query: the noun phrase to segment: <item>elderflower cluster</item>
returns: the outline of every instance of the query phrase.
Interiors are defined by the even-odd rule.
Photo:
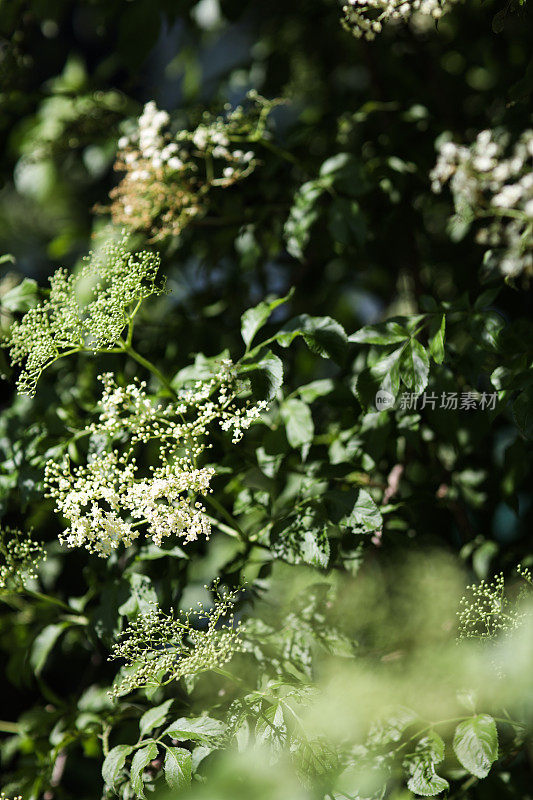
[[[33,540],[27,535],[16,529],[6,528],[0,528],[0,591],[10,591],[24,589],[25,581],[37,577],[37,567],[45,558],[45,552],[43,546]]]
[[[524,131],[510,150],[509,146],[509,136],[485,129],[479,133],[474,143],[469,147],[458,145],[449,141],[441,144],[436,165],[430,175],[433,191],[439,192],[448,181],[452,192],[457,218],[468,222],[472,219],[483,219],[487,221],[477,233],[477,241],[490,248],[484,257],[488,268],[496,268],[506,276],[515,276],[521,273],[533,275],[533,130]]]
[[[357,38],[363,38],[369,41],[374,40],[377,34],[381,33],[384,25],[410,21],[411,19],[419,16],[429,18],[436,21],[455,3],[460,0],[347,0],[343,5],[344,17],[342,21],[343,26]]]
[[[71,353],[86,350],[93,352],[112,349],[117,343],[123,330],[135,313],[142,300],[162,290],[154,285],[160,261],[158,255],[145,251],[131,254],[126,247],[123,239],[120,243],[109,243],[101,253],[90,254],[81,269],[73,275],[59,268],[50,279],[50,289],[47,298],[28,310],[21,320],[11,325],[7,339],[12,363],[24,365],[18,381],[18,391],[32,395],[42,372],[56,360]]]
[[[275,103],[266,101],[253,93],[254,105],[248,110],[238,107],[233,110],[228,106],[223,116],[215,117],[205,114],[201,123],[192,131],[182,130],[175,133],[171,131],[169,113],[158,109],[153,101],[147,103],[137,122],[137,128],[131,135],[123,136],[118,141],[119,148],[115,167],[123,176],[119,184],[110,193],[111,202],[110,211],[114,222],[133,230],[142,231],[155,241],[178,235],[193,219],[206,213],[209,207],[209,196],[213,187],[226,188],[250,175],[258,163],[255,155],[248,145],[261,138],[268,114]]]
[[[111,695],[116,697],[150,685],[157,685],[224,666],[241,647],[242,624],[235,621],[233,608],[237,597],[235,593],[216,593],[213,608],[205,609],[200,602],[196,609],[190,609],[177,618],[166,614],[157,606],[133,620],[120,635],[114,646],[109,660],[123,659],[125,663],[120,679],[113,688]]]
[[[505,580],[502,573],[496,575],[492,581],[482,580],[479,584],[467,587],[468,594],[461,599],[458,613],[459,621],[459,634],[461,638],[476,638],[483,639],[492,638],[500,634],[509,632],[519,627],[525,618],[522,601],[529,595],[533,586],[533,579],[529,569],[518,567],[517,572],[524,582],[518,594],[514,599],[510,599],[505,592]]]
[[[210,522],[200,498],[207,496],[215,469],[211,466],[199,466],[198,460],[209,446],[209,426],[216,421],[223,430],[231,430],[235,444],[267,405],[264,401],[255,404],[237,399],[242,387],[235,377],[232,363],[225,360],[210,380],[199,381],[177,394],[175,402],[164,405],[147,396],[145,382],[139,382],[123,387],[117,385],[111,373],[101,376],[103,391],[97,419],[86,427],[84,433],[94,440],[106,439],[107,448],[88,455],[87,463],[73,467],[66,455],[61,461],[49,460],[45,467],[45,483],[47,494],[55,500],[56,510],[68,520],[69,526],[60,538],[70,547],[85,546],[89,551],[105,557],[122,545],[129,546],[139,535],[142,526],[158,547],[170,535],[179,535],[185,543],[210,535]],[[137,465],[136,448],[151,441],[159,441],[159,461],[143,470]]]

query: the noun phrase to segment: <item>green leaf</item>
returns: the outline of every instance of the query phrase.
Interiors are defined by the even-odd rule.
[[[142,715],[139,723],[139,727],[141,735],[144,736],[155,728],[161,725],[164,721],[172,704],[173,698],[160,705],[149,710]]]
[[[289,398],[282,403],[280,407],[280,413],[286,428],[287,439],[292,448],[298,448],[305,444],[311,443],[314,435],[314,425],[310,409],[307,404],[300,400],[293,398]]]
[[[229,350],[225,349],[214,357],[207,357],[201,353],[196,353],[194,363],[187,366],[178,371],[172,379],[171,384],[172,388],[178,390],[188,383],[199,381],[207,381],[213,378],[220,370],[220,365],[222,361],[230,358]]]
[[[329,562],[330,554],[330,545],[327,533],[328,527],[316,510],[307,510],[304,514],[301,513],[289,520],[285,519],[279,521],[274,525],[270,535],[270,542],[272,550],[276,555],[291,564],[300,564],[304,563],[321,568],[326,568]]]
[[[417,743],[414,757],[408,764],[411,775],[408,781],[408,787],[412,792],[424,796],[434,796],[449,788],[448,782],[436,774],[434,766],[443,760],[445,749],[444,741],[435,731],[431,731]]]
[[[226,727],[225,723],[219,720],[206,716],[192,718],[180,718],[175,721],[165,730],[163,735],[167,735],[173,738],[181,741],[190,740],[208,741],[212,738],[220,735],[225,731]]]
[[[434,324],[433,320],[430,329],[429,349],[431,355],[436,363],[441,364],[444,359],[444,347],[446,318],[443,314],[440,321],[437,318]]]
[[[369,190],[369,184],[364,173],[362,161],[355,158],[353,154],[342,152],[330,157],[321,165],[319,176],[321,186],[333,186],[343,194],[353,196],[359,196]]]
[[[405,327],[395,320],[389,320],[375,325],[363,327],[347,338],[351,342],[363,344],[386,345],[402,342],[409,338],[409,332]]]
[[[305,385],[298,387],[297,392],[302,400],[307,403],[311,403],[319,397],[329,394],[334,388],[334,384],[332,380],[328,379],[323,379],[319,380],[313,381]]]
[[[473,775],[481,779],[487,777],[492,764],[498,759],[498,738],[496,725],[494,719],[490,715],[482,714],[463,721],[457,726],[453,741],[453,749],[461,765]]]
[[[340,525],[351,528],[355,533],[368,532],[372,532],[378,529],[382,526],[382,515],[370,494],[365,489],[360,489],[357,498],[356,502],[351,512],[341,520]]]
[[[415,339],[411,339],[405,348],[401,358],[400,365],[401,377],[407,388],[419,395],[425,388],[427,384],[429,372],[429,359],[425,348]]]
[[[310,238],[311,230],[319,215],[318,201],[326,189],[317,181],[310,181],[303,184],[295,195],[292,207],[284,229],[284,234],[288,252],[294,257],[303,260],[304,252]]]
[[[143,772],[148,764],[157,757],[158,749],[156,743],[151,743],[145,747],[137,750],[132,760],[131,771],[131,784],[133,789],[140,798],[145,798],[144,789]]]
[[[148,576],[137,573],[133,573],[127,576],[130,583],[131,590],[131,594],[128,600],[120,606],[118,610],[120,614],[126,615],[130,618],[134,617],[138,614],[143,614],[148,612],[153,609],[155,603],[157,603],[157,595]]]
[[[424,796],[435,796],[450,788],[448,781],[436,774],[432,765],[422,765],[417,765],[407,783],[409,790],[416,794]]]
[[[300,559],[305,563],[325,569],[328,565],[330,556],[330,546],[325,529],[313,528],[305,532],[299,543],[299,549]]]
[[[296,336],[302,336],[311,351],[325,358],[330,358],[339,363],[343,362],[347,351],[348,339],[342,326],[330,317],[314,317],[304,314],[290,320],[275,336],[276,340],[283,347],[288,347]]]
[[[192,757],[190,751],[176,747],[167,747],[164,766],[164,773],[166,782],[171,789],[179,790],[187,788],[191,784],[192,768]]]
[[[38,302],[38,284],[34,279],[25,278],[22,282],[3,295],[1,299],[1,304],[3,308],[13,312],[26,312],[31,308],[36,306]]]
[[[102,776],[106,784],[109,788],[113,788],[124,766],[127,756],[135,749],[129,745],[118,745],[111,749],[105,759],[102,766]]]
[[[264,301],[260,303],[255,307],[247,310],[241,317],[241,335],[248,349],[258,331],[262,328],[275,308],[287,302],[293,295],[294,289],[291,289],[287,295],[281,298],[277,298],[271,301]]]
[[[70,626],[70,622],[64,622],[47,625],[36,638],[33,643],[30,656],[30,662],[36,675],[40,674],[52,649],[63,632]]]
[[[271,351],[267,351],[266,355],[259,360],[250,364],[241,365],[239,372],[245,377],[249,378],[254,396],[263,399],[269,400],[275,397],[283,382],[283,365],[281,359],[275,355]]]

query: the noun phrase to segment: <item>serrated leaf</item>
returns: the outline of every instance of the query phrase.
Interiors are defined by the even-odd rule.
[[[341,525],[350,528],[355,532],[371,532],[380,528],[382,524],[382,515],[370,494],[365,489],[360,489],[357,498],[356,502],[351,512],[341,520]]]
[[[103,763],[102,768],[102,776],[107,787],[114,788],[116,781],[120,774],[128,755],[135,749],[129,745],[118,745],[110,750]]]
[[[257,721],[255,729],[255,737],[258,745],[267,744],[275,750],[280,749],[287,732],[284,716],[283,707],[281,703],[277,703],[269,706],[262,714]]]
[[[138,750],[135,754],[132,760],[131,771],[131,784],[133,789],[140,798],[145,798],[144,789],[143,773],[148,764],[157,757],[158,749],[155,743],[150,744]]]
[[[448,781],[436,774],[435,765],[443,761],[445,749],[444,741],[438,733],[432,730],[417,743],[414,759],[408,763],[411,776],[408,781],[408,789],[422,796],[434,796],[449,788]]]
[[[207,716],[192,718],[180,718],[173,722],[165,729],[164,734],[181,741],[189,740],[194,741],[208,741],[214,737],[219,736],[225,731],[226,727],[225,723],[221,721]]]
[[[190,752],[182,748],[174,747],[167,747],[164,766],[164,773],[166,782],[171,789],[179,790],[187,788],[191,784],[192,770],[192,756]]]
[[[461,765],[477,778],[485,778],[489,773],[491,766],[498,757],[498,738],[496,724],[491,716],[483,714],[465,720],[458,725],[455,732],[453,742],[453,749]]]
[[[263,399],[269,400],[273,398],[281,387],[283,382],[283,365],[280,358],[268,351],[260,360],[249,364],[241,365],[239,373],[245,377],[247,377],[250,381],[254,396]]]
[[[263,301],[253,308],[247,310],[241,317],[241,335],[248,349],[258,331],[262,328],[272,313],[278,306],[287,302],[292,296],[294,289],[292,289],[286,296],[270,301]]]
[[[435,796],[448,789],[449,785],[448,781],[434,773],[434,767],[428,766],[426,769],[421,765],[416,767],[413,773],[407,783],[409,790],[416,794],[424,796]]]
[[[303,562],[316,567],[326,568],[328,566],[330,554],[330,544],[324,529],[313,529],[305,532],[299,544],[300,555]]]
[[[338,363],[343,363],[347,351],[348,339],[343,327],[330,317],[314,317],[304,314],[289,321],[275,336],[276,340],[283,347],[288,347],[296,336],[302,336],[310,350],[325,358],[330,358]]]
[[[429,359],[425,348],[415,339],[411,339],[403,351],[400,362],[401,379],[408,389],[419,395],[427,385],[429,370]]]
[[[316,512],[311,510],[297,516],[287,523],[286,520],[275,525],[271,533],[271,545],[273,552],[291,564],[299,564],[306,563],[319,568],[326,568],[329,562],[330,552],[330,546],[327,531],[327,527]]]
[[[282,419],[285,424],[287,439],[292,448],[298,448],[305,444],[311,443],[314,435],[314,424],[310,409],[306,403],[295,398],[289,398],[282,403],[280,407],[280,411]]]
[[[348,337],[348,341],[361,344],[388,345],[402,342],[409,338],[409,332],[405,327],[396,321],[389,320],[382,323],[364,327],[354,333]]]
[[[164,722],[173,701],[173,698],[160,705],[149,710],[142,715],[139,724],[139,729],[142,736],[144,736],[155,728],[159,726]]]
[[[157,595],[148,576],[137,573],[132,573],[126,576],[130,584],[131,592],[130,596],[127,601],[120,606],[118,610],[120,614],[126,615],[130,618],[134,617],[138,614],[143,614],[152,610],[157,602]]]

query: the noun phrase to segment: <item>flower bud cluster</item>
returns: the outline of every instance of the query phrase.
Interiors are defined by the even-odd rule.
[[[37,566],[46,558],[43,546],[39,543],[32,540],[30,536],[17,529],[6,528],[0,528],[0,591],[14,591],[23,589],[26,581],[37,576]]]
[[[248,146],[260,137],[269,111],[273,104],[253,95],[254,104],[250,110],[228,108],[224,115],[216,117],[206,114],[194,131],[181,130],[176,133],[171,132],[169,113],[158,109],[153,101],[147,103],[137,122],[137,129],[130,135],[120,137],[115,168],[124,175],[118,185],[112,190],[110,211],[114,222],[133,230],[142,231],[155,241],[178,235],[194,219],[206,213],[209,206],[209,196],[213,187],[226,188],[250,175],[258,164],[254,151]]]
[[[80,270],[72,275],[60,267],[51,278],[49,296],[33,308],[29,309],[20,321],[16,321],[11,325],[7,339],[12,363],[24,365],[18,381],[19,391],[32,395],[42,371],[64,355],[82,350],[99,351],[112,349],[141,301],[152,294],[160,292],[155,283],[160,260],[158,256],[147,251],[132,253],[127,250],[124,240],[118,243],[109,243],[101,253],[90,254]]]
[[[106,439],[107,447],[89,455],[86,463],[73,468],[67,456],[62,461],[48,460],[45,469],[45,483],[48,495],[55,500],[56,510],[69,521],[69,526],[60,539],[70,547],[84,546],[90,551],[105,557],[121,545],[129,546],[138,537],[142,526],[158,547],[168,536],[179,535],[185,543],[210,535],[210,522],[200,498],[208,495],[215,470],[212,466],[199,466],[198,460],[209,447],[210,425],[217,422],[222,429],[233,431],[232,442],[237,442],[266,406],[266,402],[239,401],[237,396],[242,387],[235,377],[231,362],[224,361],[210,380],[196,382],[193,387],[182,389],[174,402],[166,405],[147,396],[145,382],[137,382],[124,387],[118,386],[111,373],[101,376],[103,391],[97,420],[87,426],[84,432],[94,440]],[[159,461],[143,471],[137,465],[136,449],[151,441],[159,441]]]
[[[347,0],[343,5],[344,17],[341,22],[345,28],[353,33],[356,38],[363,38],[369,41],[373,40],[383,29],[383,25],[406,22],[419,15],[430,18],[436,21],[455,3],[460,0]]]
[[[224,666],[241,647],[242,624],[234,619],[234,605],[237,598],[235,593],[222,594],[216,593],[213,608],[205,609],[201,603],[176,617],[171,612],[168,616],[158,606],[132,620],[120,635],[112,650],[110,660],[123,659],[125,669],[113,688],[112,695],[116,697],[150,685],[157,685]]]
[[[433,191],[440,192],[442,187],[449,182],[453,197],[457,218],[461,220],[482,219],[487,220],[477,233],[477,242],[489,247],[485,258],[488,268],[496,268],[506,276],[515,276],[521,273],[533,275],[533,129],[523,132],[511,150],[509,136],[489,130],[479,132],[474,143],[469,147],[448,141],[441,144],[436,165],[430,175]]]
[[[531,594],[533,583],[531,572],[527,569],[519,566],[517,572],[523,582],[519,593],[514,599],[510,599],[505,590],[505,580],[502,573],[496,575],[492,581],[483,580],[477,585],[468,586],[468,594],[461,599],[458,615],[459,619],[459,633],[461,638],[477,638],[481,639],[492,638],[502,633],[506,633],[519,627],[525,618],[525,612],[522,605],[522,601]]]

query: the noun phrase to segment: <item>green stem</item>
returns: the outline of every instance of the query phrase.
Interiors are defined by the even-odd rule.
[[[85,620],[85,624],[89,623],[85,617],[81,617],[75,610],[61,600],[37,591],[24,588],[24,593],[37,600],[58,606],[63,610],[74,616],[78,620]]]
[[[10,722],[11,721],[0,720],[0,732],[7,733],[11,733],[16,734],[20,732],[20,727],[18,723]]]
[[[206,499],[226,520],[230,524],[233,536],[237,535],[242,541],[246,541],[246,537],[244,535],[237,522],[233,518],[231,514],[225,509],[219,501],[210,494],[207,494]]]
[[[283,159],[294,165],[299,167],[301,166],[299,161],[293,154],[288,151],[284,149],[279,147],[269,140],[262,137],[258,139],[259,143],[269,150],[274,154]]]
[[[206,514],[206,516],[212,524],[216,526],[220,531],[232,537],[237,539],[242,540],[242,538],[238,531],[231,527]]]
[[[127,342],[123,342],[122,350],[138,363],[144,367],[154,375],[168,392],[174,397],[176,397],[176,393],[167,379],[161,371],[151,362],[140,354]]]
[[[489,210],[476,212],[479,217],[489,217],[494,216],[514,218],[526,222],[530,219],[526,213],[517,209],[508,209],[491,206]]]

